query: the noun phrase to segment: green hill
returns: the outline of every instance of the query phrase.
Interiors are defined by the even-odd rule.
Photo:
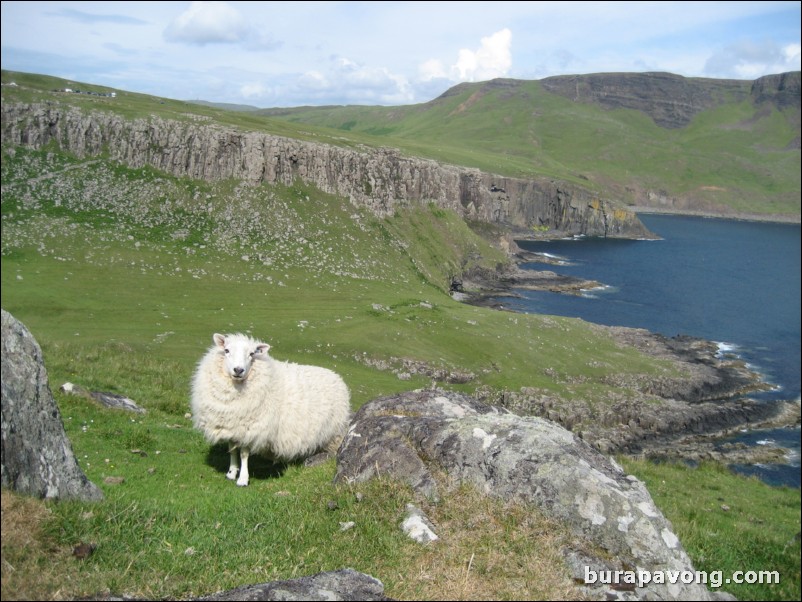
[[[396,107],[310,107],[260,110],[256,113],[295,123],[338,129],[346,136],[365,133],[409,153],[510,176],[530,177],[544,175],[576,182],[633,205],[691,211],[800,216],[800,135],[799,72],[752,81],[688,79],[666,74],[605,74],[526,81],[503,79],[455,86],[438,98],[420,105]]]
[[[443,529],[445,545],[419,547],[397,529],[411,492],[385,480],[360,485],[332,486],[333,461],[314,468],[263,464],[247,490],[235,490],[224,477],[226,449],[209,447],[186,416],[191,376],[214,332],[244,331],[269,341],[275,358],[330,367],[342,375],[351,390],[353,409],[378,396],[435,384],[501,403],[518,391],[547,401],[556,414],[572,402],[586,404],[586,424],[603,415],[617,420],[619,404],[662,402],[648,388],[649,379],[684,378],[675,365],[619,343],[607,330],[577,319],[502,312],[457,302],[448,295],[449,276],[471,267],[491,270],[508,258],[470,228],[456,212],[427,203],[407,204],[391,215],[379,215],[298,180],[284,185],[234,179],[198,180],[111,159],[108,147],[89,157],[68,153],[53,139],[43,146],[2,144],[2,307],[25,324],[41,344],[45,366],[74,452],[87,476],[104,490],[105,500],[96,504],[31,500],[3,491],[2,599],[37,599],[123,596],[144,599],[188,599],[222,589],[349,566],[380,578],[394,599],[559,599],[582,596],[561,567],[567,536],[530,506],[503,504],[464,487],[423,508]],[[799,491],[775,488],[719,470],[638,464],[630,469],[649,483],[699,569],[729,572],[757,567],[782,570],[782,586],[746,585],[731,590],[741,599],[791,599],[799,590],[799,546],[787,543],[799,529]],[[92,129],[91,113],[104,112],[125,121],[157,119],[260,132],[346,147],[404,144],[405,153],[435,151],[436,144],[383,136],[380,115],[368,124],[341,129],[131,93],[41,76],[2,72],[4,121],[13,103],[36,103],[45,115],[78,114],[72,124]],[[126,394],[148,411],[136,418],[57,391],[67,379],[87,389]],[[505,156],[504,141],[478,143],[480,130],[490,139],[494,123],[465,108],[465,137],[487,165]],[[665,132],[637,110],[574,106],[591,116],[636,117],[643,130]],[[463,119],[448,95],[432,103],[444,121]],[[442,149],[472,158],[471,145],[460,150],[442,123]],[[526,164],[512,127],[505,129],[511,159]],[[82,542],[98,546],[91,559],[77,560],[72,547]],[[425,108],[407,107],[422,133],[427,129]],[[477,86],[464,86],[453,95],[467,105]],[[600,187],[588,174],[571,175],[577,181]],[[542,160],[558,173],[566,167],[559,160]],[[768,118],[780,123],[787,113],[773,109]],[[734,511],[722,514],[723,495]],[[357,527],[343,532],[346,519]]]

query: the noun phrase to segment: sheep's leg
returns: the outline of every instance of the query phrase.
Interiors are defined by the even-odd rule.
[[[237,474],[239,470],[239,451],[236,445],[232,445],[229,447],[230,459],[230,466],[228,471],[225,477],[230,480],[234,480],[237,478]]]
[[[249,458],[249,449],[245,447],[240,447],[241,466],[240,473],[236,483],[239,487],[247,486],[249,483],[248,458]]]

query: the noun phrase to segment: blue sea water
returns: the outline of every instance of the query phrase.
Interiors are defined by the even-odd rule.
[[[546,241],[518,241],[521,248],[537,253],[545,253],[564,260],[564,265],[546,266],[540,263],[522,265],[537,270],[546,269],[603,283],[606,287],[588,291],[581,296],[535,291],[518,291],[521,299],[498,299],[506,308],[518,311],[577,317],[600,324],[638,327],[669,336],[684,334],[719,342],[724,350],[739,355],[776,387],[773,391],[761,395],[767,399],[800,399],[800,225],[794,225],[679,216],[640,214],[641,221],[663,240],[641,241],[595,238]],[[768,482],[800,487],[800,432],[798,428],[758,432],[744,432],[738,439],[750,444],[777,445],[790,450],[792,465],[736,467],[741,471],[756,474]]]

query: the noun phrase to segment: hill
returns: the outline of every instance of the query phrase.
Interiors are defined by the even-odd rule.
[[[235,178],[250,182],[289,185],[297,179],[350,200],[355,205],[368,207],[377,215],[392,215],[400,207],[430,203],[455,212],[466,220],[529,232],[543,229],[578,235],[641,238],[651,236],[632,211],[582,185],[548,177],[513,178],[409,155],[375,143],[368,145],[366,135],[338,136],[336,131],[284,122],[247,114],[121,93],[112,97],[74,86],[68,87],[61,81],[54,90],[45,88],[46,79],[30,77],[23,83],[4,88],[2,142],[42,148],[52,144],[79,156],[104,155],[134,166],[148,165],[175,175],[212,181]]]
[[[562,555],[567,536],[528,506],[503,504],[464,487],[425,507],[442,529],[445,545],[422,548],[405,540],[397,524],[412,494],[392,481],[334,487],[332,461],[318,467],[254,465],[250,487],[233,491],[225,477],[226,449],[207,445],[187,416],[190,376],[215,332],[243,331],[269,341],[274,358],[334,368],[349,384],[354,409],[378,396],[436,385],[500,404],[531,402],[529,410],[568,424],[594,445],[609,450],[598,429],[613,428],[631,431],[640,406],[682,416],[656,392],[692,386],[687,364],[648,354],[605,329],[576,319],[495,311],[458,302],[448,294],[452,276],[473,269],[492,274],[510,258],[487,241],[502,237],[501,219],[539,220],[597,232],[599,227],[626,226],[628,213],[576,182],[503,176],[411,156],[382,145],[384,138],[126,92],[34,75],[2,73],[2,307],[24,322],[39,341],[52,387],[68,380],[86,389],[125,394],[148,411],[136,418],[54,390],[76,458],[107,497],[101,504],[47,504],[3,492],[3,599],[77,598],[115,594],[144,599],[187,599],[230,587],[350,566],[383,579],[388,596],[398,599],[560,599],[581,594],[570,580]],[[732,591],[742,599],[790,599],[799,588],[799,548],[786,543],[798,529],[799,494],[715,470],[633,464],[660,496],[697,566],[708,571],[742,571],[744,563],[783,571],[783,586],[745,585]],[[98,547],[92,557],[80,562],[71,552],[81,542]],[[719,512],[725,500],[734,512]]]
[[[206,106],[227,110],[232,111],[255,111],[260,109],[257,106],[232,103],[224,103],[212,102],[198,99],[186,101],[191,103]]]
[[[620,73],[552,77],[536,81],[501,79],[485,82],[459,84],[436,99],[420,105],[396,107],[310,107],[260,110],[256,113],[299,124],[317,125],[340,130],[344,135],[369,134],[412,154],[517,177],[549,176],[581,184],[608,198],[619,199],[632,206],[680,211],[800,218],[800,72],[793,72],[748,81],[687,78],[665,73]]]

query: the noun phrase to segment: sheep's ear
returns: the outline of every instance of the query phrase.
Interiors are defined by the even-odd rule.
[[[266,355],[269,349],[270,349],[270,345],[265,343],[263,343],[256,346],[256,353],[257,353],[261,355]]]
[[[224,348],[225,344],[225,339],[224,335],[223,335],[216,333],[213,336],[213,340],[216,345],[221,348]]]

